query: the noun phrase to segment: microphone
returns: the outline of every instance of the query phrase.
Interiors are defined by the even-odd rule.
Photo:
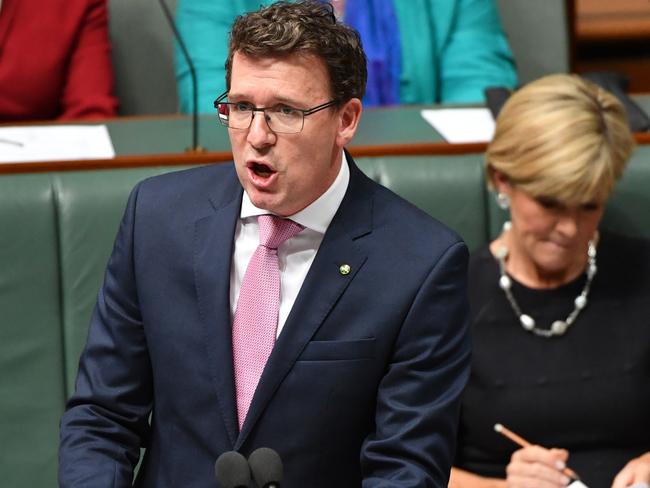
[[[222,488],[248,488],[251,480],[251,474],[249,465],[245,457],[236,451],[228,451],[221,454],[217,459],[215,463],[215,474],[218,482]]]
[[[249,457],[248,461],[254,479],[259,488],[280,488],[283,475],[283,467],[281,459],[278,453],[272,448],[262,447],[255,450]]]
[[[198,145],[198,104],[197,99],[198,95],[197,80],[195,69],[192,61],[184,42],[176,25],[172,14],[164,0],[159,0],[159,2],[175,38],[180,46],[183,57],[187,63],[189,68],[192,85],[192,146],[186,150],[189,152],[205,152],[204,148]]]

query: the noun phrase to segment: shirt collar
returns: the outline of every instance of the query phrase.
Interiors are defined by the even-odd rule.
[[[343,151],[342,159],[342,163],[338,174],[334,181],[326,191],[316,200],[302,210],[288,217],[292,220],[311,230],[324,234],[339,207],[347,189],[350,177],[350,172],[345,154]],[[266,210],[256,207],[251,201],[247,193],[244,190],[243,194],[240,215],[241,219],[272,213]]]

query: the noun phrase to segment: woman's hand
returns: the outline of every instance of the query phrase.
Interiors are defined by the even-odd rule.
[[[571,480],[562,471],[566,466],[566,462],[568,458],[568,451],[561,449],[548,449],[534,445],[522,448],[514,452],[506,469],[507,476],[506,480],[509,488],[557,488],[566,487]]]
[[[623,469],[618,474],[615,478],[611,488],[623,488],[632,486],[636,486],[640,487],[645,485],[646,488],[650,485],[650,451],[640,456],[629,461]]]

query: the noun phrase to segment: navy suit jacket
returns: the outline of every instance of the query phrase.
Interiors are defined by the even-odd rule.
[[[262,445],[279,451],[285,465],[285,487],[445,487],[453,455],[459,410],[459,396],[467,380],[469,364],[466,287],[467,250],[461,239],[442,225],[366,176],[352,163],[348,190],[326,234],[266,366],[240,433],[237,424],[232,360],[229,284],[234,231],[240,210],[242,190],[232,164],[216,165],[154,177],[138,184],[130,196],[90,326],[87,344],[82,355],[76,388],[61,422],[60,481],[62,487],[129,487],[141,447],[147,450],[134,485],[145,487],[217,487],[212,468],[218,455],[233,448],[246,455]],[[349,275],[339,273],[342,264],[351,266]]]

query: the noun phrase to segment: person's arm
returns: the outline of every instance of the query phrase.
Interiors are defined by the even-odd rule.
[[[634,485],[650,485],[650,451],[626,463],[628,464],[618,473],[613,482],[612,488],[625,488]]]
[[[440,47],[440,63],[441,103],[457,103],[484,102],[484,88],[499,86],[513,88],[518,84],[513,57],[502,28],[497,8],[492,0],[457,0],[454,23],[447,37],[444,45]]]
[[[466,295],[467,249],[463,243],[457,242],[449,247],[432,267],[408,310],[394,346],[392,357],[378,388],[375,418],[375,430],[364,441],[361,452],[362,487],[401,487],[446,486],[454,452],[460,406],[460,396],[469,376],[470,350],[468,327],[468,305]]]
[[[59,460],[59,487],[64,488],[96,486],[131,487],[134,469],[138,460],[140,447],[146,445],[149,432],[148,417],[151,411],[153,391],[150,361],[141,319],[135,280],[133,238],[138,186],[131,195],[108,265],[104,281],[91,321],[87,342],[81,357],[75,391],[61,420]]]
[[[60,119],[68,120],[86,118],[98,118],[115,116],[118,103],[114,95],[114,79],[112,67],[110,41],[109,43],[106,0],[88,0],[84,18],[81,23],[73,50],[70,54],[61,100],[61,112]]]
[[[452,467],[449,481],[448,488],[507,488],[507,483],[505,479],[484,477],[456,467]]]
[[[198,92],[197,101],[199,113],[214,113],[213,101],[225,91],[225,63],[227,55],[229,31],[236,17],[248,11],[257,10],[264,0],[232,0],[224,1],[202,0],[177,0],[176,21],[180,32],[196,71]],[[192,113],[192,81],[188,65],[177,44],[175,56],[177,88],[181,112]]]

